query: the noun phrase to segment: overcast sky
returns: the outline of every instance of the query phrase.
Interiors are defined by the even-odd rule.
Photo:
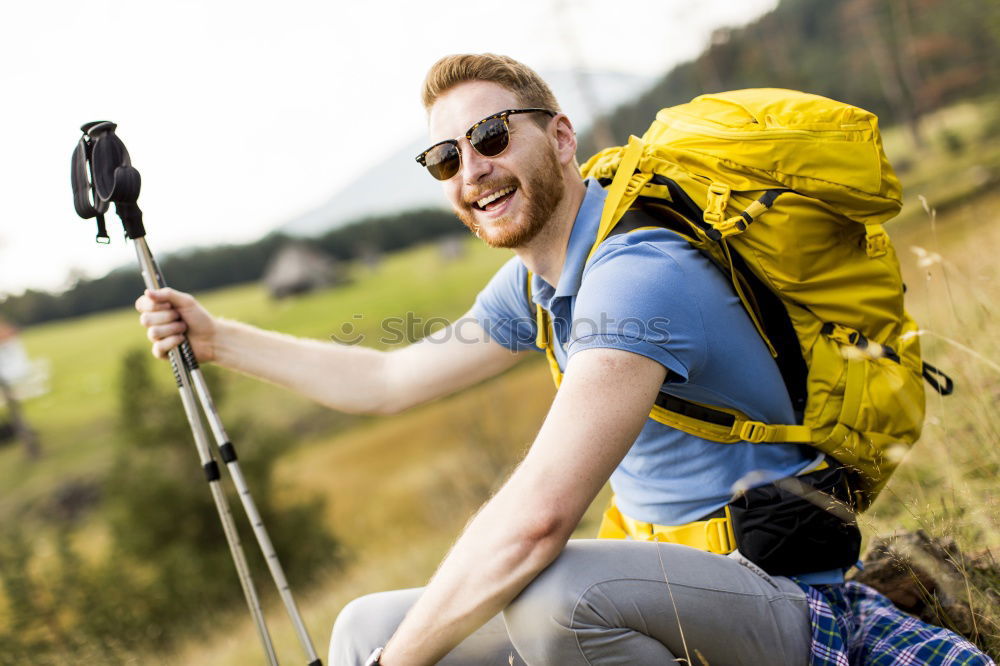
[[[597,0],[506,0],[499,2],[374,0],[370,2],[251,1],[37,0],[4,4],[0,12],[0,118],[4,148],[0,166],[0,294],[65,287],[71,274],[95,276],[134,259],[116,218],[109,219],[112,246],[94,245],[94,223],[75,217],[69,181],[69,159],[83,121],[113,119],[143,179],[141,199],[151,248],[158,255],[182,248],[252,240],[330,198],[353,174],[373,165],[425,130],[418,94],[424,72],[437,58],[448,53],[493,51],[510,55],[541,71],[577,66],[657,75],[698,53],[715,27],[741,24],[774,7],[776,0],[634,0],[626,4]]]

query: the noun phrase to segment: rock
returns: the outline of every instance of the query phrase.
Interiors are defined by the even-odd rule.
[[[977,572],[996,578],[1000,571],[988,550],[973,557],[963,554],[951,538],[934,539],[919,530],[876,540],[863,559],[864,569],[856,573],[852,579],[872,587],[893,601],[896,606],[926,622],[951,629],[971,638],[976,632],[970,589],[973,585],[969,582]]]

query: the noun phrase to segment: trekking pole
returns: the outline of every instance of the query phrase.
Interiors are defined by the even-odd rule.
[[[108,122],[86,123],[81,129],[85,132],[73,154],[72,175],[75,207],[79,215],[85,218],[96,217],[98,226],[97,242],[109,242],[104,221],[104,214],[114,199],[117,213],[125,226],[126,237],[143,240],[145,234],[140,211],[136,203],[141,183],[139,173],[130,166],[127,151],[121,142],[113,133],[116,125]],[[209,441],[199,414],[192,390],[190,377],[179,349],[175,348],[168,355],[186,417],[191,428],[201,464],[212,495],[246,600],[270,665],[277,666],[278,662],[229,504],[220,482],[219,468],[211,453]],[[144,265],[142,269],[144,281],[149,285],[151,275]]]
[[[311,666],[322,666],[294,601],[284,572],[239,466],[235,448],[228,438],[190,344],[185,337],[181,344],[168,353],[206,476],[209,481],[251,613],[254,618],[270,664],[278,664],[228,504],[219,484],[219,469],[211,453],[194,398],[196,394],[233,481],[278,590]],[[113,201],[125,227],[126,237],[132,239],[146,288],[157,289],[167,286],[161,272],[146,243],[141,211],[136,204],[140,186],[139,174],[131,165],[127,150],[114,132],[116,125],[109,122],[95,122],[82,126],[84,134],[73,156],[73,183],[77,213],[86,218],[97,217],[99,242],[109,242],[102,215]]]
[[[222,460],[230,474],[278,591],[296,631],[299,640],[310,661],[307,666],[323,666],[317,655],[293,597],[280,561],[242,473],[234,445],[230,442],[210,394],[208,387],[186,336],[179,348],[186,367],[189,371],[192,382],[218,446]],[[143,269],[144,279],[148,289],[159,289],[166,285],[144,238],[133,239],[136,251]]]

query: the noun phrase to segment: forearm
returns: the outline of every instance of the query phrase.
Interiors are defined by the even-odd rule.
[[[385,389],[385,371],[386,353],[368,348],[300,338],[257,328],[238,322],[220,319],[215,322],[215,334],[213,343],[214,359],[217,364],[289,389],[339,411],[355,413],[376,413],[393,410],[392,398]]]

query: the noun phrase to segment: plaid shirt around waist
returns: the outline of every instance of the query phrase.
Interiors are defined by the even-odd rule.
[[[995,662],[962,636],[946,629],[923,622],[895,607],[889,599],[867,586],[856,582],[849,582],[842,585],[810,585],[796,581],[806,593],[813,631],[810,666],[900,665],[907,666],[995,666]]]

